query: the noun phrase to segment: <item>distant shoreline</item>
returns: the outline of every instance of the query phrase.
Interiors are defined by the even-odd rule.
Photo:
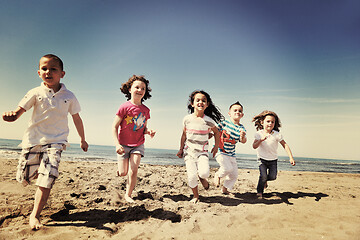
[[[319,159],[341,161],[359,161],[360,163],[360,159],[354,159],[334,158],[323,158],[317,157],[319,158],[308,157],[294,156],[295,160],[298,159]],[[148,150],[153,150],[168,151],[172,151],[176,152],[179,150],[177,149],[156,148],[145,148]],[[255,159],[256,159],[256,154],[248,154],[237,152],[235,153],[238,155],[248,156]],[[115,147],[112,145],[94,144],[90,144],[90,148],[91,146],[110,147]],[[12,139],[0,138],[0,140],[3,140],[18,141],[19,143],[23,140],[16,139]],[[76,146],[80,144],[78,143],[69,143],[70,145],[69,149],[73,148],[77,148],[73,146]],[[287,155],[279,155],[279,158],[287,158]],[[20,146],[19,149],[21,149]]]

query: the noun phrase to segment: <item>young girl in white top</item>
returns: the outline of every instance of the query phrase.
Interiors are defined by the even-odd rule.
[[[289,156],[291,165],[295,166],[295,162],[290,148],[283,138],[283,137],[280,133],[281,122],[276,113],[266,110],[254,117],[252,121],[255,123],[255,126],[258,131],[255,134],[255,139],[253,144],[253,148],[257,150],[257,155],[260,165],[259,164],[260,175],[257,188],[257,194],[258,198],[262,198],[264,189],[267,187],[267,181],[275,180],[277,175],[277,164],[278,156],[277,152],[278,144],[279,143],[283,146]]]
[[[188,183],[193,192],[193,198],[191,202],[196,203],[199,201],[198,184],[198,177],[203,186],[206,190],[209,188],[209,184],[207,180],[210,172],[208,150],[208,145],[209,133],[213,132],[215,139],[215,145],[211,151],[214,157],[218,151],[220,135],[216,125],[218,123],[224,118],[212,101],[208,93],[201,91],[195,91],[190,94],[188,108],[190,115],[185,116],[183,120],[183,132],[181,138],[180,149],[177,155],[180,158],[184,157],[185,160],[188,178]]]

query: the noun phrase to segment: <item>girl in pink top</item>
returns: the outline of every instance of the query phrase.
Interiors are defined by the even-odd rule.
[[[145,139],[144,135],[149,134],[152,138],[155,134],[155,131],[147,129],[147,120],[150,119],[150,110],[142,102],[150,97],[151,88],[149,86],[149,81],[143,76],[132,75],[126,83],[122,84],[121,90],[126,96],[128,101],[122,104],[116,114],[113,124],[113,134],[118,160],[118,169],[117,174],[120,176],[124,176],[128,175],[125,198],[126,202],[134,202],[131,195],[136,183],[138,168],[140,164],[141,157],[144,157],[144,145]]]

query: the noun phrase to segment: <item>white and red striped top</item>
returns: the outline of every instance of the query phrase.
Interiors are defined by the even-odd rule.
[[[186,133],[185,152],[185,156],[189,155],[194,158],[197,158],[202,155],[208,155],[208,148],[209,142],[208,144],[209,135],[212,127],[216,126],[216,122],[209,117],[205,115],[203,118],[197,117],[193,114],[191,114],[184,117],[183,121],[183,125],[185,129]]]

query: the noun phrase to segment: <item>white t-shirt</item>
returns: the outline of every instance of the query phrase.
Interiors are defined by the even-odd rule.
[[[278,155],[277,151],[278,145],[283,139],[283,136],[277,131],[273,130],[269,137],[264,141],[261,143],[257,149],[257,155],[258,159],[261,158],[265,160],[274,160],[278,159]],[[260,140],[262,137],[266,135],[265,131],[264,130],[260,130],[255,133],[255,136],[254,136],[256,140]]]
[[[21,146],[25,148],[37,145],[42,145],[52,143],[67,143],[67,139],[69,131],[68,124],[68,112],[72,115],[79,113],[81,109],[78,101],[73,93],[66,89],[65,85],[61,83],[61,89],[55,93],[52,89],[48,88],[42,83],[40,86],[30,90],[19,103],[19,106],[23,108],[27,111],[33,107],[34,107],[32,116],[27,129],[24,134]]]

